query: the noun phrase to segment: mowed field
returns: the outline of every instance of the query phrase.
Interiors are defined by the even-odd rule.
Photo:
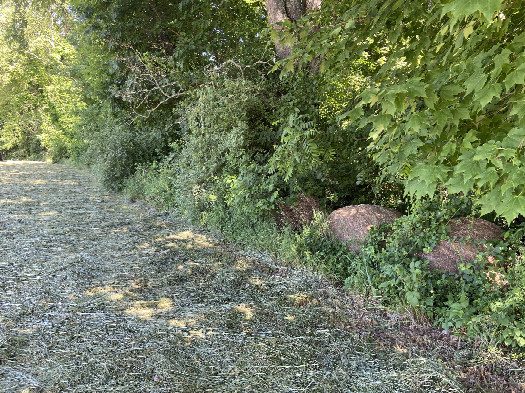
[[[458,339],[402,314],[396,314],[333,285],[330,281],[314,273],[281,264],[266,256],[240,249],[178,219],[144,205],[129,202],[124,196],[105,194],[88,173],[69,166],[32,162],[0,162],[0,392],[12,393],[51,392],[371,392],[460,392],[470,390],[464,366],[453,366],[472,356],[468,347]]]

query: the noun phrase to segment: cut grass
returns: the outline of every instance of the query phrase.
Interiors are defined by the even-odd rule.
[[[129,203],[122,197],[103,193],[88,174],[67,166],[30,162],[0,162],[0,391],[9,393],[54,392],[425,392],[504,391],[518,389],[524,378],[510,369],[515,366],[498,358],[499,375],[494,369],[486,372],[487,381],[467,368],[483,355],[427,325],[420,324],[333,286],[327,279],[312,272],[290,268],[264,256],[237,249],[177,219],[143,205]],[[464,360],[452,359],[462,351]]]

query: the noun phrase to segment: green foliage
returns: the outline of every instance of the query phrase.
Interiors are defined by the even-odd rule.
[[[118,190],[122,188],[127,178],[131,176],[139,165],[152,162],[159,158],[166,149],[173,131],[169,125],[164,125],[160,122],[155,123],[158,128],[150,127],[149,123],[131,123],[129,117],[119,112],[114,112],[107,106],[91,106],[82,113],[82,122],[77,123],[77,133],[82,141],[75,147],[78,151],[76,159],[93,168],[103,186],[111,190]]]
[[[107,189],[125,189],[132,198],[142,198],[220,231],[239,242],[266,249],[344,280],[348,286],[379,295],[389,304],[401,304],[428,315],[447,329],[455,329],[471,336],[491,334],[494,339],[509,345],[524,346],[524,308],[523,228],[509,232],[505,243],[486,246],[496,264],[486,266],[487,254],[463,266],[458,277],[431,272],[421,255],[447,237],[447,221],[456,215],[481,214],[517,226],[525,210],[524,157],[525,119],[525,13],[522,1],[502,0],[467,1],[323,0],[322,9],[272,31],[275,38],[293,46],[290,58],[276,64],[270,46],[263,1],[130,1],[74,0],[70,3],[4,1],[0,6],[0,155],[15,158],[50,158],[53,162],[70,157],[93,168]],[[293,199],[299,192],[320,197],[323,206],[334,207],[354,203],[375,203],[404,209],[410,200],[413,214],[373,231],[361,254],[355,255],[331,237],[322,215],[299,232],[277,230],[272,216],[279,202]],[[280,80],[268,70],[283,68]],[[447,199],[431,199],[438,189]],[[508,284],[494,287],[501,278]]]
[[[523,243],[524,227],[507,233],[507,239],[486,245],[485,251],[479,254],[477,260],[459,265],[459,274],[444,273],[429,268],[427,260],[422,257],[423,252],[429,252],[441,241],[449,238],[448,222],[455,217],[467,215],[472,212],[472,204],[464,198],[451,198],[435,197],[416,204],[411,214],[402,217],[393,223],[373,228],[359,253],[351,252],[346,245],[334,239],[329,231],[326,217],[319,214],[311,225],[307,226],[299,233],[286,232],[282,241],[282,251],[285,259],[315,269],[345,282],[347,288],[375,297],[390,307],[402,307],[429,319],[446,330],[452,330],[469,338],[483,339],[486,344],[503,344],[516,347],[524,347],[525,321],[524,291],[525,283],[523,254],[525,250]]]
[[[76,60],[75,50],[66,39],[67,33],[64,28],[72,19],[63,1],[49,4],[14,2],[3,2],[0,8],[0,62],[0,120],[0,148],[13,158],[41,158],[46,156],[53,161],[57,161],[70,155],[73,138],[73,126],[77,119],[77,110],[83,106],[78,89],[68,71],[68,67]]]
[[[286,260],[298,265],[305,265],[310,268],[319,271],[332,277],[338,281],[344,280],[347,275],[348,266],[347,263],[349,252],[347,246],[334,238],[333,237],[328,227],[328,223],[324,214],[317,212],[312,223],[306,226],[298,233],[286,232],[283,238],[282,249],[283,258]]]
[[[185,212],[189,212],[193,209],[200,214],[205,212],[209,206],[216,204],[224,204],[256,215],[260,212],[267,212],[272,208],[279,191],[278,178],[269,174],[267,163],[277,136],[271,126],[272,107],[274,104],[270,97],[266,97],[261,89],[255,85],[246,81],[218,80],[214,84],[197,91],[194,98],[187,101],[183,108],[183,135],[180,152],[171,165],[176,173],[177,189],[185,191],[181,196],[181,203]],[[201,214],[200,221],[207,221]]]
[[[129,186],[144,190],[148,199],[175,210],[194,221],[214,227],[225,225],[224,216],[250,217],[250,222],[268,219],[283,184],[279,177],[270,173],[268,163],[277,135],[271,126],[273,113],[274,100],[266,95],[261,87],[249,82],[240,80],[214,80],[213,84],[197,90],[194,96],[187,100],[180,111],[182,122],[181,139],[172,145],[170,154],[158,164],[141,171]],[[145,176],[149,179],[142,187],[140,178]],[[158,181],[152,180],[158,175]],[[248,226],[244,218],[243,225]]]
[[[156,161],[155,163],[138,165],[133,175],[124,181],[124,191],[131,200],[145,200],[154,205],[165,210],[174,210],[176,206],[177,197],[174,185],[171,167],[165,164],[159,165]]]
[[[339,206],[351,201],[358,203],[374,198],[375,191],[371,185],[377,177],[378,171],[366,150],[366,131],[358,130],[351,126],[342,125],[334,120],[333,115],[338,110],[336,101],[331,102],[325,90],[336,88],[318,75],[301,74],[289,76],[284,79],[281,86],[287,91],[279,99],[279,107],[275,124],[278,129],[280,139],[270,160],[271,170],[282,176],[287,183],[290,195],[304,193],[329,200],[332,205]],[[340,83],[340,95],[354,94],[359,87]]]
[[[253,64],[259,61],[262,65],[267,58],[264,52],[266,46],[260,33],[265,24],[260,2],[228,1],[217,2],[200,0],[194,1],[181,0],[148,2],[123,0],[110,2],[98,0],[73,0],[72,5],[79,20],[75,39],[80,50],[85,57],[77,71],[83,75],[86,92],[91,99],[109,100],[122,109],[132,112],[135,117],[148,116],[157,111],[169,112],[194,89],[207,82],[210,70],[226,74],[225,64],[236,63],[235,69],[247,75],[257,73],[261,67]]]
[[[139,175],[147,173],[147,185],[155,172],[164,180],[169,170],[178,183],[172,185],[168,179],[161,188],[163,195],[167,185],[183,192],[167,191],[175,199],[171,204],[162,196],[162,204],[186,206],[185,211],[192,212],[193,187],[199,190],[203,182],[210,183],[212,175],[226,182],[226,178],[221,178],[220,165],[216,168],[212,163],[223,158],[213,155],[215,143],[227,145],[218,134],[199,140],[204,125],[197,131],[199,119],[187,118],[191,113],[190,103],[199,105],[200,94],[212,83],[212,74],[218,81],[229,77],[257,77],[266,59],[264,38],[257,33],[264,27],[260,1],[246,2],[230,1],[218,3],[205,1],[160,1],[155,2],[123,1],[108,2],[95,0],[75,0],[71,4],[77,18],[72,40],[81,55],[72,70],[78,76],[83,87],[83,98],[88,106],[76,128],[79,142],[75,146],[76,158],[95,167],[106,187],[119,190],[139,167],[141,172],[127,185],[137,190],[144,189]],[[223,112],[220,118],[210,119],[217,124],[224,120],[223,129],[240,129],[227,119],[227,112]],[[247,171],[247,177],[254,177],[262,170],[258,167]],[[235,141],[232,141],[230,161],[236,160]],[[189,128],[181,131],[181,125],[188,119]],[[181,168],[188,168],[185,177],[179,175]],[[150,168],[150,163],[159,161],[159,166]],[[257,138],[262,139],[268,133],[262,132]],[[147,192],[153,192],[158,186],[152,186]],[[229,136],[234,139],[237,135],[232,131]],[[198,115],[207,118],[207,114],[202,112]],[[206,173],[198,174],[202,168]]]
[[[515,232],[514,239],[488,246],[487,251],[479,255],[475,261],[461,264],[459,274],[442,273],[428,268],[428,262],[421,257],[422,252],[429,252],[442,240],[448,238],[447,221],[459,210],[448,202],[447,206],[425,203],[415,214],[404,216],[391,225],[375,228],[361,254],[350,257],[347,283],[348,287],[361,288],[380,296],[385,303],[392,305],[401,304],[429,317],[444,329],[451,329],[470,338],[482,338],[488,343],[502,343],[506,345],[524,347],[524,322],[523,291],[525,282],[523,274],[523,244],[519,237],[523,235],[523,230]],[[495,261],[489,265],[488,259]]]
[[[344,69],[372,47],[387,47],[381,66],[370,78],[368,88],[360,94],[360,98],[350,103],[342,119],[362,127],[370,127],[371,148],[376,162],[391,176],[402,176],[406,185],[406,193],[418,197],[432,195],[437,188],[444,186],[452,193],[470,194],[485,214],[495,212],[510,222],[525,212],[523,150],[525,134],[523,111],[525,80],[523,76],[525,36],[523,28],[524,10],[522,1],[457,1],[429,2],[389,0],[384,2],[370,1],[323,2],[323,10],[306,18],[293,29],[282,29],[283,36],[301,36],[285,64],[303,66],[312,54],[321,55],[321,70],[332,79],[344,74]],[[311,25],[320,26],[312,32]],[[307,29],[311,34],[300,34]]]

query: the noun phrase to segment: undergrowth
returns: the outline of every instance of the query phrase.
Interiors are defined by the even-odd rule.
[[[449,222],[453,218],[471,213],[471,204],[459,199],[427,201],[416,206],[410,214],[401,217],[393,223],[372,228],[359,253],[352,253],[346,245],[331,236],[325,213],[319,212],[312,223],[297,231],[288,228],[278,229],[271,215],[254,214],[218,200],[211,201],[193,217],[180,209],[181,205],[172,205],[178,189],[164,167],[151,166],[129,183],[128,191],[135,197],[143,196],[163,208],[171,209],[223,234],[227,238],[237,243],[268,252],[295,265],[304,266],[323,273],[355,292],[380,298],[383,304],[389,307],[407,309],[432,321],[443,329],[480,342],[486,347],[503,345],[518,350],[525,347],[525,264],[522,257],[524,250],[522,239],[525,232],[524,227],[507,232],[505,239],[485,245],[485,251],[479,254],[476,260],[459,265],[459,274],[445,273],[430,268],[423,254],[432,250],[441,241],[449,238]]]
[[[349,251],[346,246],[331,237],[325,219],[320,216],[293,239],[293,243],[287,250],[292,259],[333,274],[340,280],[344,280],[346,287],[358,292],[379,297],[385,305],[411,310],[416,315],[423,315],[445,330],[451,330],[460,335],[479,341],[485,346],[504,345],[519,350],[525,347],[525,264],[522,257],[525,250],[522,240],[525,232],[524,227],[506,233],[505,239],[485,245],[485,251],[479,254],[476,260],[460,264],[458,273],[445,273],[429,267],[422,253],[429,252],[441,241],[449,238],[448,222],[455,216],[465,211],[465,207],[449,202],[445,205],[431,201],[420,205],[412,214],[401,217],[393,223],[372,228],[359,254]]]
[[[354,291],[380,298],[385,305],[411,310],[415,314],[431,320],[443,329],[483,342],[485,346],[500,345],[525,349],[525,270],[523,258],[525,226],[518,226],[508,231],[504,240],[486,245],[475,261],[460,264],[458,274],[444,273],[430,268],[423,254],[429,252],[442,241],[449,238],[449,223],[452,218],[478,215],[471,197],[451,197],[444,193],[423,201],[402,201],[402,191],[397,187],[384,187],[382,196],[376,193],[376,198],[409,208],[408,214],[390,224],[373,228],[357,255],[331,236],[325,213],[319,213],[311,224],[300,229],[278,228],[275,218],[282,203],[293,200],[294,196],[308,191],[317,196],[328,195],[333,191],[333,182],[306,183],[301,180],[306,170],[292,171],[289,179],[274,168],[276,156],[281,150],[275,148],[286,134],[281,123],[275,121],[272,112],[290,98],[267,95],[258,85],[240,80],[226,80],[201,88],[184,104],[178,116],[181,120],[180,138],[171,143],[169,155],[159,161],[137,163],[134,172],[123,181],[129,197],[142,199],[223,234],[227,238],[237,243],[268,252],[281,259],[322,272]],[[340,195],[345,203],[363,203],[359,195]],[[322,205],[338,206],[326,199]],[[286,122],[285,127],[296,127]],[[122,168],[131,169],[127,163]]]

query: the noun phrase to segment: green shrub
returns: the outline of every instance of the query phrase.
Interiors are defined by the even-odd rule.
[[[283,238],[282,251],[284,259],[292,263],[300,265],[304,265],[317,271],[327,274],[338,281],[342,281],[347,277],[348,271],[348,263],[351,253],[346,245],[342,243],[333,237],[328,227],[328,223],[325,214],[317,211],[314,216],[314,220],[311,224],[306,226],[298,233],[294,233],[290,231],[286,231]]]
[[[277,235],[277,229],[273,224],[272,212],[281,193],[284,183],[278,175],[271,173],[268,162],[278,138],[272,123],[274,100],[266,95],[261,87],[243,80],[215,80],[213,84],[199,89],[183,103],[179,111],[182,122],[181,138],[170,146],[170,153],[157,163],[138,166],[136,172],[126,183],[126,190],[131,197],[144,198],[160,206],[174,211],[192,221],[223,232],[226,236],[235,237],[237,242],[277,250],[279,242],[272,241]]]
[[[279,178],[270,174],[267,162],[275,141],[270,119],[272,115],[271,100],[264,96],[260,87],[246,81],[224,80],[198,90],[193,97],[186,102],[181,109],[182,127],[182,138],[180,142],[172,146],[172,153],[161,164],[163,174],[171,179],[175,201],[173,205],[184,215],[203,224],[208,224],[208,218],[213,210],[234,210],[239,212],[241,216],[267,216],[279,193]]]
[[[318,214],[313,223],[298,233],[284,232],[282,248],[284,258],[291,262],[305,265],[344,281],[347,288],[379,298],[386,305],[410,310],[417,315],[424,315],[446,330],[452,330],[469,338],[483,339],[487,345],[501,343],[510,346],[525,347],[525,263],[523,259],[524,251],[525,225],[507,232],[506,239],[486,245],[485,251],[474,261],[459,265],[459,274],[445,273],[430,269],[427,260],[422,257],[422,253],[431,251],[441,240],[448,239],[449,228],[446,224],[454,217],[463,216],[472,212],[472,204],[464,198],[449,199],[440,197],[420,203],[414,207],[411,213],[400,218],[393,223],[372,228],[359,254],[350,252],[345,244],[334,239],[329,231],[326,217]],[[493,262],[488,264],[489,256]]]
[[[271,169],[283,177],[287,184],[288,193],[292,195],[302,193],[315,196],[327,201],[331,207],[338,207],[353,203],[371,202],[378,188],[374,186],[378,177],[378,168],[372,161],[367,151],[368,132],[340,123],[335,116],[329,116],[330,100],[323,95],[324,84],[323,75],[296,74],[287,77],[281,86],[286,92],[279,97],[278,115],[275,124],[278,129],[280,139],[270,160]]]
[[[82,122],[77,124],[80,143],[76,142],[75,151],[80,153],[75,154],[76,159],[93,168],[103,186],[110,190],[119,190],[123,188],[126,180],[133,175],[139,165],[154,162],[165,153],[167,146],[176,132],[171,129],[166,118],[163,122],[152,120],[139,122],[136,118],[134,122],[125,114],[113,111],[108,107],[96,108],[92,106],[89,110],[84,111]]]

